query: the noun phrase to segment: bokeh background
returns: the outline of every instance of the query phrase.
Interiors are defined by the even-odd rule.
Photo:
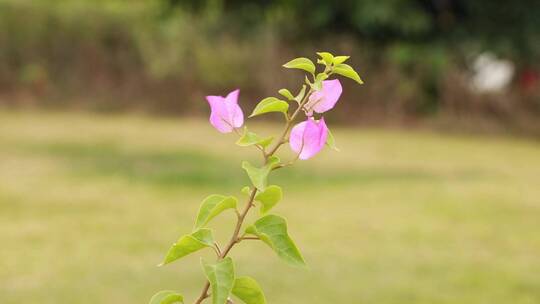
[[[284,87],[295,91],[304,77],[301,72],[282,69],[281,65],[296,56],[315,58],[316,50],[351,56],[350,62],[366,82],[361,87],[345,79],[343,97],[327,119],[341,152],[325,151],[312,160],[279,172],[273,181],[283,186],[286,196],[274,211],[290,219],[290,231],[311,266],[308,271],[285,267],[265,246],[255,243],[242,244],[233,250],[238,273],[258,278],[270,303],[540,303],[540,1],[447,0],[269,1],[183,0],[127,1],[115,0],[0,0],[0,303],[145,303],[155,291],[168,288],[183,292],[189,304],[199,292],[204,280],[197,255],[162,268],[155,268],[172,242],[190,230],[200,202],[208,193],[238,194],[248,181],[240,167],[241,159],[257,160],[256,151],[234,146],[235,136],[220,135],[207,123],[208,107],[203,96],[241,88],[240,103],[247,113],[258,101]],[[279,115],[253,120],[249,127],[265,135],[276,131]],[[212,223],[224,241],[235,217],[231,212]]]

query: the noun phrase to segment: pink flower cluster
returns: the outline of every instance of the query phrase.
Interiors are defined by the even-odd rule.
[[[323,117],[317,120],[313,117],[313,113],[317,113],[321,114],[334,108],[340,97],[342,92],[342,87],[339,79],[322,81],[321,89],[316,91],[311,94],[303,109],[307,116],[306,120],[295,125],[291,130],[289,141],[290,146],[293,151],[298,154],[299,159],[305,160],[310,158],[320,152],[326,143],[329,132]],[[244,115],[238,103],[239,89],[229,93],[226,97],[218,96],[208,96],[206,97],[211,109],[210,122],[220,133],[229,133],[243,125],[244,119]]]

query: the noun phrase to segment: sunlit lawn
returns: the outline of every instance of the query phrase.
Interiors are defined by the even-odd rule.
[[[417,131],[337,129],[333,131],[342,152],[325,151],[312,160],[282,171],[271,181],[283,185],[285,198],[273,211],[288,218],[290,231],[311,266],[307,271],[284,266],[268,248],[255,242],[241,243],[232,253],[237,265],[237,274],[256,277],[266,292],[268,302],[281,304],[376,303],[540,303],[540,143],[518,139],[446,135]],[[0,112],[0,303],[145,303],[155,291],[168,288],[183,292],[191,304],[204,283],[197,254],[162,268],[156,267],[171,243],[182,234],[191,230],[194,216],[202,198],[211,193],[235,194],[244,199],[238,191],[248,182],[239,165],[243,158],[258,160],[257,150],[234,146],[235,135],[224,136],[212,129],[205,120],[159,119],[134,116],[98,116],[86,114],[55,114],[8,112]],[[213,223],[212,227],[230,231],[235,215],[230,211]],[[270,130],[268,125],[256,125],[263,134]],[[224,242],[228,234],[217,234]],[[203,254],[211,259],[211,251]]]

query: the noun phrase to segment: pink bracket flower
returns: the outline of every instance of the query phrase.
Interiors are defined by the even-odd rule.
[[[327,111],[333,108],[341,96],[342,90],[341,82],[337,79],[330,80],[322,81],[322,88],[319,90],[312,93],[304,107],[305,111],[308,116],[312,116],[314,112],[318,113],[322,113]]]
[[[289,142],[291,149],[298,154],[299,159],[305,160],[310,158],[317,154],[325,145],[328,135],[328,129],[323,118],[317,121],[310,117],[307,120],[296,125],[291,130]]]
[[[210,118],[210,122],[220,133],[230,133],[236,128],[242,127],[244,120],[244,116],[242,110],[238,104],[239,88],[229,93],[226,97],[218,96],[205,96],[210,105],[211,111]]]

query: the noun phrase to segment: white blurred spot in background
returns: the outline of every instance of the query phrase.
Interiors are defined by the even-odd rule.
[[[478,93],[496,93],[504,91],[511,82],[515,72],[515,66],[511,61],[497,58],[493,53],[486,52],[479,55],[474,61],[472,69],[471,89]]]

